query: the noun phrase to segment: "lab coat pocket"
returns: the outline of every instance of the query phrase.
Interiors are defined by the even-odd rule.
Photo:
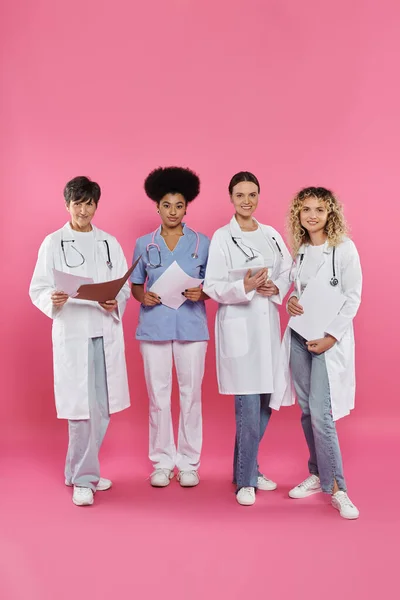
[[[248,338],[246,318],[234,318],[225,320],[221,324],[221,352],[224,357],[229,358],[238,358],[244,356],[248,353]]]

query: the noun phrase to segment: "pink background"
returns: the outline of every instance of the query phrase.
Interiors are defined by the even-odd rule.
[[[400,412],[395,376],[399,352],[393,341],[399,333],[397,313],[398,281],[398,157],[400,89],[398,84],[400,10],[396,0],[338,0],[334,2],[283,0],[154,0],[150,2],[75,0],[64,2],[15,0],[3,3],[0,38],[2,47],[1,164],[1,263],[2,377],[0,446],[21,485],[28,460],[33,485],[38,480],[31,473],[50,473],[45,485],[51,487],[61,471],[66,441],[65,423],[56,421],[52,390],[50,321],[29,302],[28,288],[39,245],[46,234],[61,227],[67,219],[62,193],[65,182],[76,175],[87,175],[99,182],[103,193],[95,223],[118,237],[130,262],[136,238],[159,226],[154,204],[144,195],[143,180],[152,168],[162,165],[187,165],[199,173],[202,184],[201,195],[188,209],[187,224],[209,236],[233,214],[226,189],[230,178],[237,170],[249,169],[260,178],[262,192],[257,218],[283,232],[284,217],[291,197],[301,186],[320,185],[333,188],[342,199],[361,258],[365,277],[363,303],[356,321],[358,385],[356,413],[339,426],[354,483],[358,474],[357,500],[363,500],[371,470],[380,474],[397,447]],[[125,333],[133,409],[116,416],[104,448],[105,458],[127,461],[121,473],[126,480],[140,472],[142,478],[132,490],[133,500],[150,468],[147,462],[147,401],[138,346],[134,336],[139,306],[131,299],[126,312]],[[213,348],[210,343],[204,387],[204,472],[228,478],[233,434],[233,409],[231,399],[217,396]],[[276,475],[281,473],[280,456],[295,477],[303,476],[305,455],[296,408],[276,414],[266,441]],[[209,324],[212,331],[216,306],[208,302]],[[363,453],[372,448],[368,468],[362,461]],[[186,591],[181,598],[198,598]],[[69,496],[64,511],[71,512]]]

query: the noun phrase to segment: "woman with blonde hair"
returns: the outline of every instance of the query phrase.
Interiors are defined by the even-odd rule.
[[[272,408],[294,403],[294,392],[297,396],[301,411],[301,422],[310,454],[308,465],[310,475],[288,493],[291,498],[303,498],[322,491],[331,494],[332,504],[344,519],[357,519],[360,513],[348,497],[335,421],[349,414],[354,405],[355,389],[355,377],[353,320],[359,307],[361,298],[362,276],[358,252],[353,242],[349,239],[341,205],[330,190],[320,187],[308,187],[300,191],[292,201],[289,213],[289,231],[294,259],[292,274],[294,289],[287,304],[288,313],[295,319],[304,313],[300,296],[312,281],[317,304],[324,303],[325,293],[341,292],[344,303],[319,339],[306,339],[291,327],[286,330],[282,347],[283,374],[276,386],[271,401]],[[290,373],[293,381],[294,391],[290,384]],[[296,322],[291,326],[296,328]]]

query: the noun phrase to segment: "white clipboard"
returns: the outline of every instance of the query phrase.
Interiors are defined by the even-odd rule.
[[[228,272],[230,282],[234,282],[236,281],[243,280],[249,270],[251,270],[252,277],[253,276],[258,273],[261,269],[267,268],[267,279],[269,278],[271,270],[273,266],[273,259],[269,260],[265,260],[263,265],[253,265],[249,262],[248,266],[234,269],[229,269]]]

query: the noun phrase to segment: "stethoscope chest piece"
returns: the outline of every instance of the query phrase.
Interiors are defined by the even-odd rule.
[[[337,286],[339,282],[337,278],[336,277],[332,277],[330,281],[330,284],[334,287],[336,287]]]
[[[196,253],[192,253],[191,256],[193,259],[197,259],[198,258],[198,254]]]

